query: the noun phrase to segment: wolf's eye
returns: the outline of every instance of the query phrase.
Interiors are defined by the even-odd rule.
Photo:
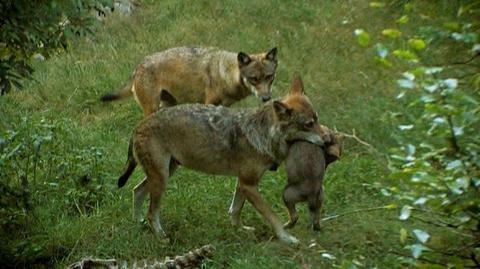
[[[304,127],[308,129],[310,129],[314,127],[314,120],[311,120],[307,121],[305,124],[304,122]]]
[[[256,77],[249,77],[248,79],[251,84],[255,85],[259,83],[259,79]]]
[[[269,81],[273,80],[274,76],[275,75],[270,74],[270,75],[265,76],[265,80],[268,81]]]

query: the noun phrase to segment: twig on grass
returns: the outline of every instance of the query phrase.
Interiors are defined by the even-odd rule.
[[[329,221],[336,218],[348,215],[356,214],[357,213],[373,211],[385,209],[391,210],[389,209],[392,209],[387,206],[378,206],[380,207],[376,207],[368,208],[358,209],[342,213],[326,217],[321,219],[322,222],[327,221]]]
[[[355,129],[352,129],[352,134],[348,134],[343,132],[337,131],[335,132],[339,134],[341,134],[340,135],[354,140],[360,144],[366,146],[366,147],[380,155],[382,155],[379,150],[378,150],[373,146],[367,142],[363,140],[356,135],[356,133]]]

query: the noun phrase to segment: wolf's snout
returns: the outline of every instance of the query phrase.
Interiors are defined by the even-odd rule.
[[[271,96],[262,96],[261,98],[263,102],[266,102],[270,100],[271,98]]]

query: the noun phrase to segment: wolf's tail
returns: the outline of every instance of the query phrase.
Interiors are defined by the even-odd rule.
[[[134,80],[135,75],[134,71],[127,84],[120,90],[114,92],[110,92],[104,95],[100,98],[100,101],[104,102],[108,102],[121,99],[128,97],[132,95],[132,88]]]
[[[137,165],[137,163],[133,154],[133,138],[131,138],[129,143],[128,154],[126,165],[123,174],[119,177],[118,182],[118,187],[120,188],[124,186],[133,172],[135,168]]]

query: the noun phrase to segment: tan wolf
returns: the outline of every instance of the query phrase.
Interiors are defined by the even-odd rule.
[[[275,163],[280,163],[286,156],[288,150],[287,139],[292,132],[309,132],[318,127],[312,105],[304,93],[300,78],[296,77],[293,81],[290,91],[283,99],[267,102],[255,109],[231,110],[221,106],[190,104],[161,108],[154,114],[143,120],[135,130],[130,143],[127,163],[123,173],[118,180],[118,187],[123,187],[139,162],[146,175],[146,180],[136,186],[134,190],[134,214],[138,214],[147,192],[150,196],[150,206],[146,219],[154,232],[165,235],[160,223],[159,204],[169,178],[173,173],[178,164],[191,169],[213,174],[238,176],[237,185],[233,200],[229,211],[232,223],[237,226],[242,226],[240,216],[245,200],[251,202],[254,207],[272,226],[279,239],[291,243],[298,243],[297,239],[286,232],[278,218],[263,201],[257,189],[258,184],[264,172]]]
[[[266,53],[249,55],[243,52],[235,53],[213,48],[196,48],[179,47],[170,49],[146,57],[142,63],[137,66],[128,83],[120,91],[107,94],[101,97],[101,101],[110,101],[127,97],[133,94],[146,116],[157,110],[159,103],[158,97],[161,90],[166,88],[176,98],[179,104],[190,103],[198,103],[228,106],[253,94],[265,102],[271,99],[271,87],[274,80],[277,63],[277,49],[273,48]]]

